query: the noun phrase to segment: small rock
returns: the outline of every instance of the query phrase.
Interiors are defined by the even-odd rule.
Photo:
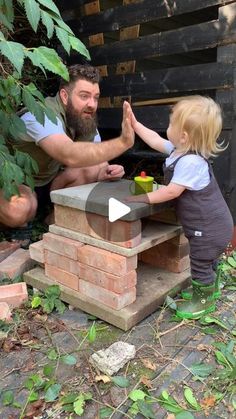
[[[105,350],[100,350],[93,354],[89,359],[90,363],[96,368],[98,368],[102,372],[111,376],[118,371],[129,361],[134,358],[136,353],[135,346],[122,341],[118,341],[113,344]]]

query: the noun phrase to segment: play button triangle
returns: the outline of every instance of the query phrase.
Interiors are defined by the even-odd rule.
[[[131,211],[130,207],[126,205],[114,198],[109,198],[108,216],[110,222],[113,222],[121,218],[125,215],[129,213]]]

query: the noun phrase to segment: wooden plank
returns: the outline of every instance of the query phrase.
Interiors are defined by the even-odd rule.
[[[147,98],[151,98],[155,96],[166,94],[175,94],[178,92],[195,92],[200,90],[223,89],[228,88],[234,85],[234,69],[231,63],[210,63],[206,64],[201,64],[169,68],[158,70],[140,72],[135,74],[119,75],[115,75],[103,78],[101,82],[101,95],[104,96],[132,96],[133,99],[138,97]]]
[[[224,44],[230,44],[236,42],[236,18],[229,23],[226,19],[224,23],[216,20],[174,30],[140,37],[138,39],[114,42],[98,47],[94,47],[90,49],[92,61],[95,65],[109,64],[114,64],[122,61],[140,59],[155,56],[163,56],[173,54],[178,54],[211,48]]]
[[[119,35],[120,41],[137,38],[139,34],[140,25],[136,25],[127,28],[121,29]],[[133,61],[122,62],[117,64],[116,73],[117,74],[134,73],[135,71],[135,67],[136,63],[134,59]],[[122,105],[124,99],[123,98],[119,96],[114,98],[114,106],[118,106]],[[123,0],[123,5],[138,3],[140,1],[138,0]],[[126,99],[128,99],[130,102],[131,98],[130,97]]]
[[[143,0],[137,5],[133,4],[129,4],[125,6],[121,5],[113,8],[108,9],[96,15],[83,17],[79,19],[73,19],[67,22],[73,31],[78,35],[82,34],[85,35],[95,34],[101,32],[112,32],[128,26],[139,24],[174,16],[178,16],[182,14],[189,13],[199,10],[232,2],[232,0],[189,0],[173,2],[168,2],[161,0]]]
[[[33,287],[43,291],[51,285],[58,284],[61,292],[60,297],[61,299],[71,305],[97,317],[123,330],[128,330],[156,310],[164,301],[167,295],[174,297],[181,289],[187,286],[190,280],[190,273],[188,269],[181,273],[172,273],[159,268],[140,263],[137,272],[137,296],[136,301],[120,310],[114,310],[97,301],[82,294],[78,291],[73,290],[45,276],[43,268],[37,267],[25,273],[24,278],[25,282]]]
[[[159,106],[141,106],[133,107],[133,110],[138,120],[142,123],[150,128],[159,132],[165,132],[168,126],[169,118],[170,106],[166,105],[161,105]],[[122,112],[121,108],[112,108],[110,109],[100,108],[98,112],[99,116],[99,127],[102,129],[115,129],[120,130],[122,118]],[[228,129],[231,130],[234,125],[235,114],[231,106],[224,104],[223,107],[224,118],[223,121],[224,129]]]

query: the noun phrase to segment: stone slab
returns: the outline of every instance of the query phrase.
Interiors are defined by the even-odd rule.
[[[87,297],[63,285],[58,284],[61,290],[61,299],[66,302],[119,328],[126,331],[138,323],[156,310],[164,301],[167,295],[174,296],[189,283],[190,275],[189,269],[179,274],[169,272],[162,269],[155,268],[145,264],[140,263],[137,272],[138,276],[137,289],[137,297],[135,302],[120,310],[114,310],[101,304],[93,299]],[[24,278],[26,283],[40,290],[43,290],[56,282],[46,277],[42,268],[38,267],[25,273]]]
[[[125,248],[117,244],[106,241],[81,233],[61,227],[57,226],[53,224],[49,226],[49,231],[52,233],[75,240],[119,254],[125,256],[129,257],[137,254],[179,235],[183,231],[181,226],[173,225],[166,224],[157,222],[158,221],[147,220],[145,226],[142,230],[142,237],[141,242],[138,246],[131,248]]]
[[[131,212],[119,219],[126,221],[132,221],[155,214],[170,206],[170,202],[151,205],[143,203],[126,203],[123,199],[131,194],[130,188],[133,181],[125,179],[120,179],[120,180],[112,182],[107,181],[99,182],[68,188],[52,191],[50,194],[51,199],[54,204],[70,207],[89,212],[94,213],[108,217],[109,202],[109,198],[114,198],[124,203],[131,208]]]

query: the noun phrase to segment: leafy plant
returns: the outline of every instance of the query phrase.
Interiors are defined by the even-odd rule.
[[[0,65],[1,69],[0,86],[0,187],[4,192],[4,196],[8,199],[13,195],[18,193],[20,184],[24,183],[33,188],[34,184],[32,175],[39,170],[34,160],[28,155],[19,151],[14,151],[14,146],[10,152],[6,145],[9,137],[16,140],[26,133],[25,124],[16,113],[23,105],[31,112],[42,125],[46,115],[50,120],[55,121],[55,114],[45,106],[44,97],[33,80],[37,79],[36,75],[41,74],[45,80],[51,73],[68,80],[68,71],[55,49],[47,46],[47,44],[60,44],[68,55],[72,49],[90,59],[88,51],[82,42],[77,38],[69,27],[63,20],[58,9],[53,0],[0,0],[0,50],[1,58]],[[23,17],[33,33],[42,33],[44,45],[35,46],[31,44],[32,35],[26,38],[27,45],[17,41],[20,33],[23,39],[26,32],[21,26]],[[36,45],[40,40],[36,39]]]
[[[60,299],[60,289],[58,285],[50,285],[45,291],[43,296],[41,296],[37,294],[33,297],[31,303],[31,307],[34,308],[42,307],[44,312],[47,313],[51,313],[54,309],[61,314],[65,311],[66,306],[65,305]]]

